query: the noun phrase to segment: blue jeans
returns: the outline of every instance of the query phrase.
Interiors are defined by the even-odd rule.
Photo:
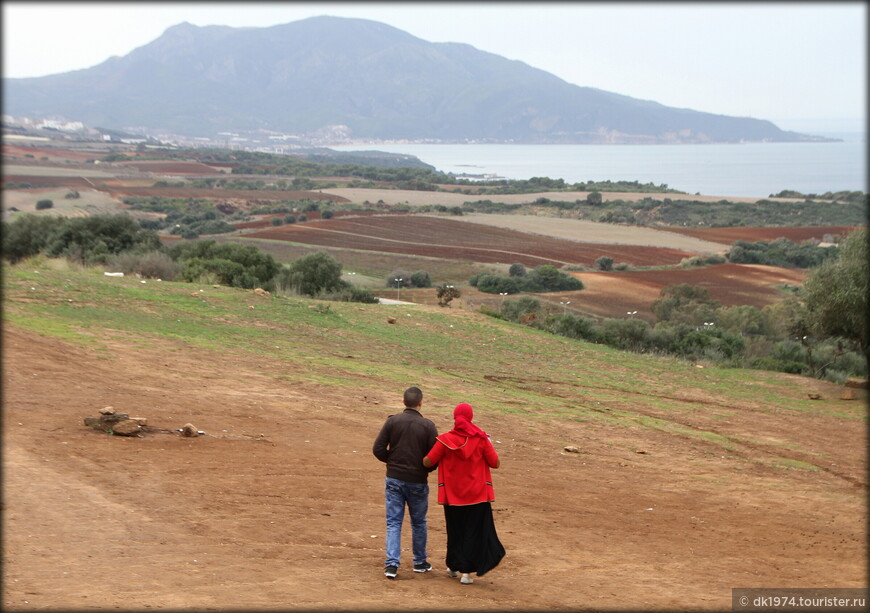
[[[386,559],[385,566],[400,567],[401,532],[404,516],[405,504],[407,504],[412,526],[412,537],[413,561],[415,565],[424,563],[428,557],[426,549],[427,541],[427,522],[426,518],[428,507],[429,487],[427,483],[413,483],[387,477],[385,482],[386,530]]]

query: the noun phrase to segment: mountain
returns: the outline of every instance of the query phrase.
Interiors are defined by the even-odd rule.
[[[262,130],[305,136],[331,131],[359,139],[435,139],[449,142],[475,141],[537,143],[686,143],[819,140],[809,136],[783,131],[768,121],[719,115],[672,107],[592,88],[573,85],[545,71],[458,43],[430,43],[385,24],[367,20],[323,16],[266,28],[199,27],[186,23],[173,26],[153,42],[91,68],[36,78],[3,78],[4,113],[15,116],[58,117],[109,128],[144,128],[153,133],[172,133],[190,136],[214,136],[220,133]]]

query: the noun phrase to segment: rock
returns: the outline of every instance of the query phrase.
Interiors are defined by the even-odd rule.
[[[644,454],[644,455],[648,454],[648,452],[644,450],[636,450],[635,453],[640,454]]]
[[[387,322],[390,324],[394,324],[397,322],[397,318],[391,316],[387,318]]]
[[[252,291],[260,296],[269,297],[271,293],[261,288],[257,288]]]
[[[807,394],[808,398],[811,399],[816,400],[821,398],[821,395],[817,393],[813,393],[811,392]]]
[[[133,436],[137,434],[141,431],[141,426],[137,421],[130,419],[124,420],[114,424],[111,429],[114,435],[129,436]]]
[[[844,400],[855,400],[857,396],[856,395],[854,389],[850,388],[845,388],[840,398]]]
[[[578,447],[574,446],[568,446],[564,447],[564,450],[571,453],[580,453],[581,451]]]
[[[103,415],[113,415],[115,412],[112,406],[107,406],[105,407],[98,412]]]
[[[849,388],[862,389],[870,389],[870,380],[866,379],[858,378],[854,377],[850,377],[845,381],[844,385]]]
[[[141,417],[131,417],[130,419],[140,424],[140,426],[144,426],[147,425],[147,418]]]
[[[97,417],[84,417],[84,425],[92,427],[101,427],[102,425],[101,419]]]
[[[199,436],[198,429],[190,423],[188,423],[183,426],[181,430],[182,436],[187,437],[195,437]]]

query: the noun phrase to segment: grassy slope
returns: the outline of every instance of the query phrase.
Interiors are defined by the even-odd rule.
[[[420,306],[398,306],[331,303],[298,298],[264,297],[252,292],[230,288],[107,277],[94,270],[59,270],[35,261],[4,269],[4,323],[101,349],[103,338],[117,338],[136,345],[167,338],[238,355],[253,354],[274,360],[274,377],[332,387],[363,388],[375,381],[384,389],[420,384],[435,396],[467,400],[481,413],[495,412],[527,416],[531,420],[601,421],[611,425],[653,430],[732,451],[754,441],[753,435],[720,434],[712,425],[748,410],[766,422],[777,417],[867,420],[863,403],[845,403],[834,399],[808,400],[807,392],[824,383],[776,373],[709,367],[703,369],[675,359],[636,355],[564,338],[457,309]],[[782,444],[811,454],[797,439]],[[399,318],[395,325],[387,322],[389,314]],[[814,471],[812,461],[799,466]]]

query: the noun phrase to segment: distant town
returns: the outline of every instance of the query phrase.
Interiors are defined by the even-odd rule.
[[[311,134],[298,135],[262,129],[249,132],[234,131],[220,132],[214,137],[203,137],[164,132],[156,132],[146,127],[126,127],[120,130],[86,125],[82,122],[53,117],[14,117],[10,115],[2,115],[2,137],[4,141],[24,143],[29,142],[49,145],[53,142],[68,145],[75,143],[91,143],[140,145],[144,147],[198,147],[219,148],[277,154],[282,154],[298,149],[339,145],[366,144],[440,143],[440,139],[401,140],[351,139],[349,127],[342,125],[327,126]]]

